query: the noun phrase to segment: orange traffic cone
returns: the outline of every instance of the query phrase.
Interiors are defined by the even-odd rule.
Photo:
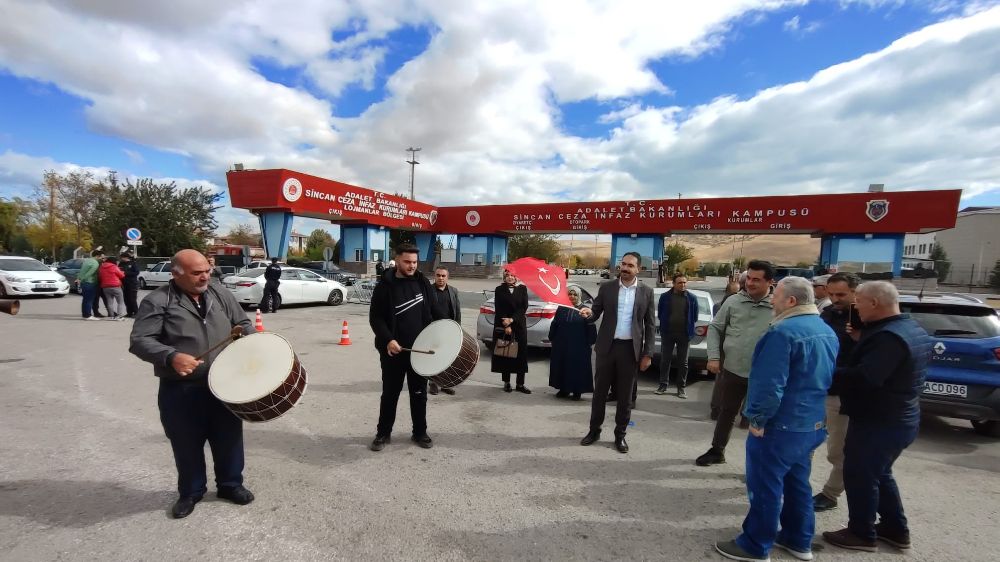
[[[255,325],[256,332],[263,332],[264,330],[261,310],[258,308],[256,312],[256,316]]]
[[[338,345],[347,346],[352,344],[349,333],[347,320],[343,320],[341,340]]]

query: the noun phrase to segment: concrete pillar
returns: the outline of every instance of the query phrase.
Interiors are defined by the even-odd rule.
[[[267,258],[278,257],[282,262],[287,258],[289,242],[294,214],[288,212],[278,211],[260,213],[259,218],[260,226],[263,238],[265,253]]]

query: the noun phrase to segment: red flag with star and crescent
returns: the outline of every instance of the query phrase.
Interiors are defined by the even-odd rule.
[[[548,302],[572,307],[573,305],[568,296],[566,274],[563,268],[549,264],[537,258],[524,257],[510,263],[506,266],[521,282],[542,299]]]

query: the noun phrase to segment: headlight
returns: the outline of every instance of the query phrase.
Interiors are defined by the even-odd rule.
[[[14,283],[21,283],[29,281],[27,279],[9,275],[8,275],[4,277],[8,281]]]

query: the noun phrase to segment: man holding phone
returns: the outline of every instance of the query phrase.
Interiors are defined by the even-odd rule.
[[[829,510],[837,507],[839,497],[844,491],[843,473],[844,445],[848,422],[848,417],[840,413],[840,389],[842,373],[838,376],[836,371],[826,399],[826,421],[828,434],[827,447],[827,460],[832,466],[829,476],[821,492],[814,496],[814,507],[817,512]],[[858,277],[850,273],[835,273],[826,280],[826,291],[831,304],[821,312],[820,317],[835,331],[840,343],[836,364],[838,368],[846,366],[856,343],[850,336],[847,329],[848,324],[856,331],[861,329],[862,323],[855,308],[855,292],[859,284]]]

